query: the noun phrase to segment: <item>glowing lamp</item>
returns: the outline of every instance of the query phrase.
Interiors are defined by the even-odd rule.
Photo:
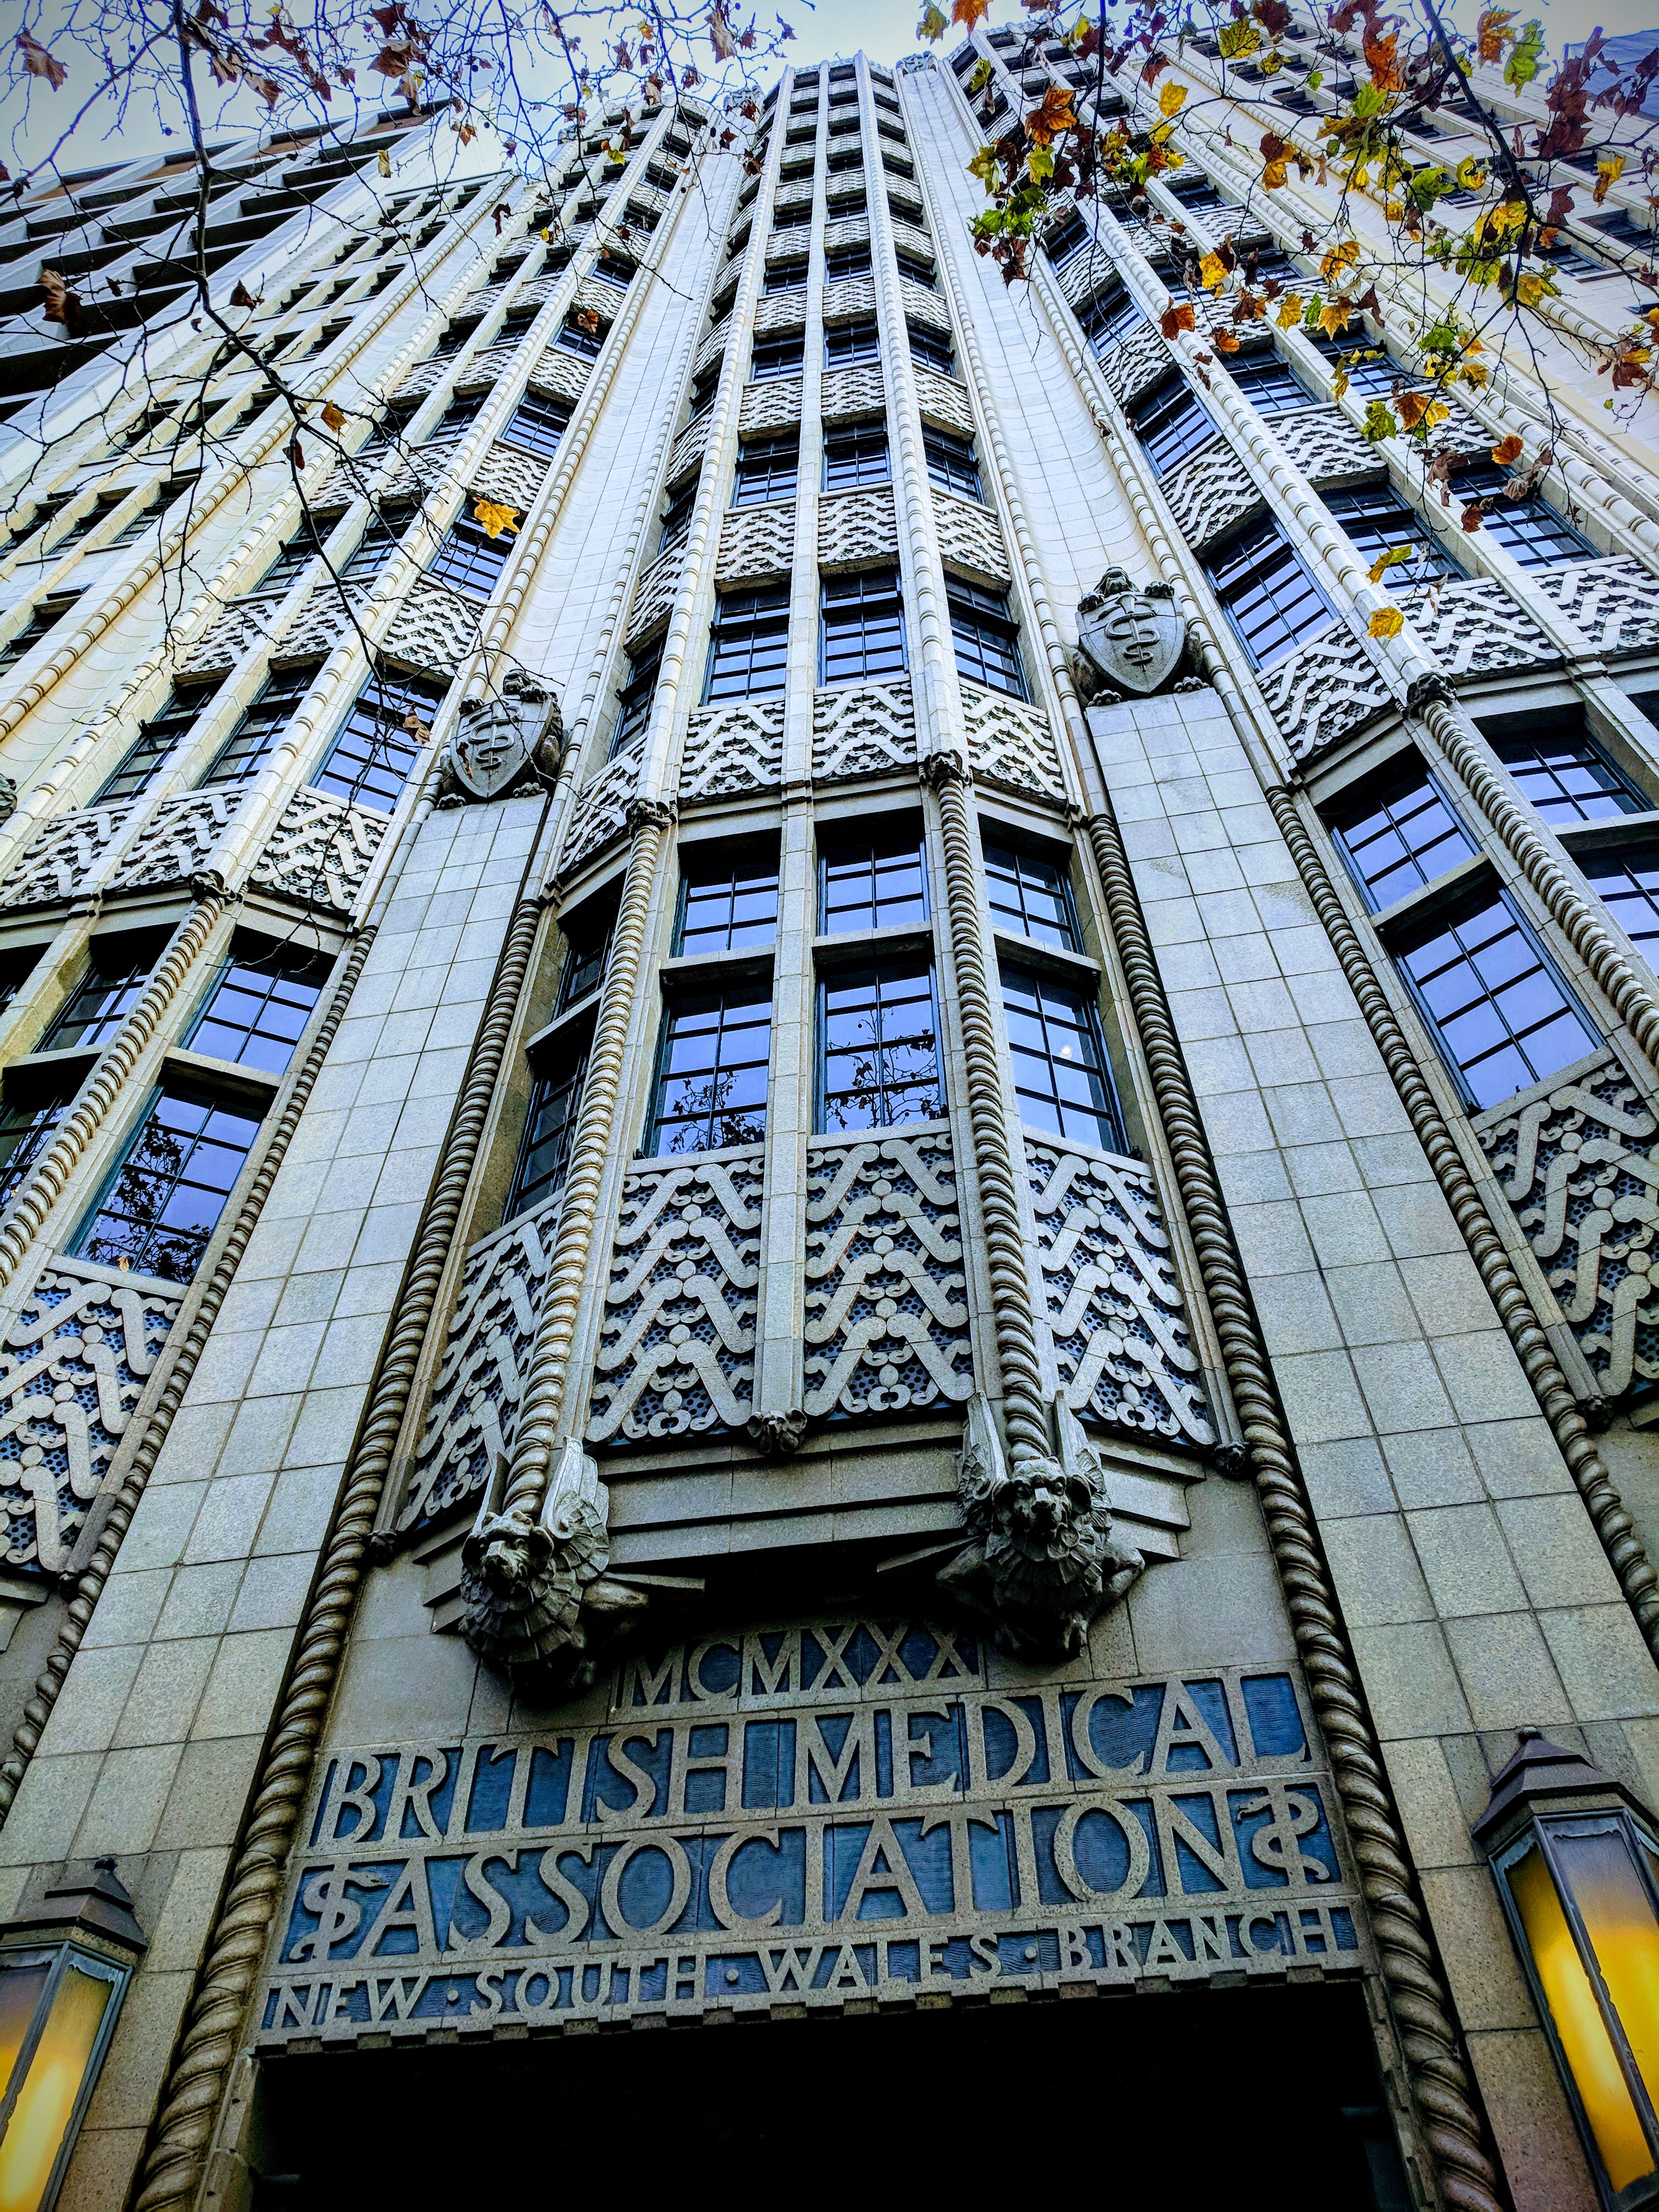
[[[1611,2212],[1659,2203],[1659,1843],[1651,1814],[1626,1787],[1578,1753],[1548,1743],[1536,1728],[1518,1730],[1516,1751],[1495,1779],[1489,1804],[1472,1832],[1491,1863],[1514,1938],[1563,2077],[1605,2203]]]
[[[111,1859],[100,1859],[93,1880],[47,1891],[40,1908],[0,1929],[0,2212],[45,2212],[55,2202],[129,1982],[147,1943]]]

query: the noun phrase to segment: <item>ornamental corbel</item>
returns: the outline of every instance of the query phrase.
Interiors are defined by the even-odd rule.
[[[948,750],[939,750],[923,756],[918,763],[918,777],[927,788],[938,790],[951,783],[956,783],[965,788],[972,787],[973,769],[961,753]]]
[[[653,828],[665,831],[673,829],[678,817],[676,801],[669,798],[636,798],[629,804],[624,817],[626,828],[630,834],[635,834],[642,829]]]

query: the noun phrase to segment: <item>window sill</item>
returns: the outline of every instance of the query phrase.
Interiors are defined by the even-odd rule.
[[[732,982],[771,979],[775,946],[760,947],[746,947],[722,953],[699,953],[673,957],[662,962],[659,973],[664,986],[678,993],[694,991],[705,982],[709,988],[719,989]]]
[[[811,943],[814,963],[819,969],[866,965],[877,959],[919,956],[931,958],[933,951],[933,933],[929,923],[902,923],[868,930],[817,933]]]
[[[526,1040],[522,1049],[533,1073],[551,1073],[550,1063],[559,1060],[574,1040],[593,1025],[603,984],[597,984]]]
[[[1084,953],[1033,939],[994,925],[993,939],[998,958],[1024,968],[1046,970],[1091,996],[1098,990],[1102,971],[1100,963]]]
[[[1454,908],[1473,894],[1485,890],[1495,895],[1500,886],[1487,854],[1480,851],[1470,854],[1455,867],[1415,891],[1409,892],[1375,913],[1372,918],[1380,935],[1391,944],[1442,912]]]
[[[1620,847],[1648,843],[1659,837],[1659,810],[1646,810],[1638,812],[1561,825],[1554,831],[1560,843],[1575,859],[1581,852],[1609,850]]]
[[[104,1048],[76,1047],[27,1054],[6,1066],[0,1081],[0,1096],[6,1105],[39,1105],[53,1095],[72,1096],[81,1086]]]
[[[167,1049],[163,1060],[163,1080],[183,1080],[210,1090],[221,1096],[248,1105],[262,1115],[269,1109],[285,1077],[174,1047]]]

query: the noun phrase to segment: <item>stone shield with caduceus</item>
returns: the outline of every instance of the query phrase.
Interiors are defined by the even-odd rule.
[[[1125,570],[1113,568],[1079,605],[1079,644],[1105,682],[1132,696],[1146,696],[1155,693],[1174,675],[1180,664],[1185,643],[1185,624],[1175,605],[1169,585],[1135,586]]]

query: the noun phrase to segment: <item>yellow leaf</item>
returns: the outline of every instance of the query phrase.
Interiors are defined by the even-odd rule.
[[[1218,352],[1228,355],[1237,352],[1240,349],[1240,341],[1231,331],[1224,329],[1218,329],[1212,334],[1212,343]]]
[[[337,433],[346,426],[347,417],[337,405],[331,401],[323,405],[320,418],[322,422],[330,431]]]
[[[946,18],[936,5],[930,5],[925,10],[917,27],[917,36],[930,42],[941,40],[949,27]]]
[[[1321,275],[1328,282],[1335,281],[1347,269],[1354,265],[1358,258],[1359,248],[1357,240],[1349,240],[1340,243],[1325,254],[1321,263]]]
[[[1480,155],[1471,155],[1459,162],[1455,173],[1457,184],[1462,190],[1474,191],[1485,191],[1487,182],[1487,174],[1482,168]]]
[[[490,539],[496,539],[505,532],[516,535],[518,508],[482,498],[475,503],[472,514]]]
[[[1345,395],[1349,387],[1350,379],[1346,372],[1340,369],[1335,373],[1334,382],[1334,396],[1338,401]]]
[[[392,173],[389,149],[383,146],[379,151],[377,157],[377,173],[383,178],[389,178]]]
[[[1160,92],[1158,104],[1161,115],[1167,118],[1174,117],[1182,106],[1188,94],[1188,88],[1183,84],[1168,81]]]
[[[1408,392],[1401,395],[1398,401],[1398,410],[1402,423],[1407,430],[1414,429],[1423,419],[1429,405],[1428,395],[1420,392]]]
[[[991,189],[995,177],[997,166],[995,155],[993,149],[988,146],[981,146],[973,161],[968,165],[969,173],[979,179],[988,191]]]
[[[1481,389],[1489,382],[1489,371],[1483,363],[1465,363],[1457,372],[1459,379],[1471,389]]]
[[[1395,606],[1378,610],[1370,616],[1367,632],[1372,638],[1385,639],[1394,637],[1403,629],[1404,617],[1401,610]]]
[[[980,20],[988,10],[990,0],[954,0],[951,18],[952,24],[962,24],[970,33]]]
[[[1597,180],[1593,195],[1595,204],[1600,205],[1605,202],[1609,187],[1620,178],[1626,166],[1626,157],[1622,155],[1608,155],[1599,158],[1597,164]]]
[[[1026,167],[1034,182],[1042,184],[1052,178],[1054,171],[1054,155],[1050,147],[1033,146],[1027,151]]]
[[[1522,305],[1531,307],[1537,306],[1547,289],[1541,277],[1534,274],[1524,273],[1516,280],[1516,293]]]
[[[1270,191],[1285,185],[1287,182],[1287,163],[1284,159],[1267,162],[1265,166],[1261,181],[1264,188]]]
[[[1281,302],[1276,325],[1282,330],[1289,331],[1297,327],[1303,321],[1305,302],[1300,295],[1291,293],[1286,295]]]
[[[1160,320],[1160,331],[1164,338],[1173,340],[1181,331],[1193,331],[1196,326],[1194,313],[1189,303],[1182,302],[1173,306],[1164,312]]]
[[[1212,291],[1219,291],[1225,281],[1227,271],[1218,256],[1213,252],[1204,255],[1200,265],[1200,280],[1205,288]]]
[[[1425,428],[1431,429],[1449,418],[1450,410],[1449,406],[1439,401],[1433,401],[1425,409],[1423,418]]]
[[[1255,25],[1247,21],[1232,21],[1219,31],[1218,40],[1219,52],[1224,59],[1238,59],[1255,52],[1261,46],[1261,33]]]
[[[1337,301],[1328,301],[1321,307],[1318,317],[1318,327],[1326,334],[1334,337],[1340,336],[1351,319],[1351,309],[1346,304]]]
[[[1523,440],[1518,435],[1511,434],[1504,438],[1492,450],[1492,460],[1502,466],[1510,466],[1520,458],[1523,449]]]

